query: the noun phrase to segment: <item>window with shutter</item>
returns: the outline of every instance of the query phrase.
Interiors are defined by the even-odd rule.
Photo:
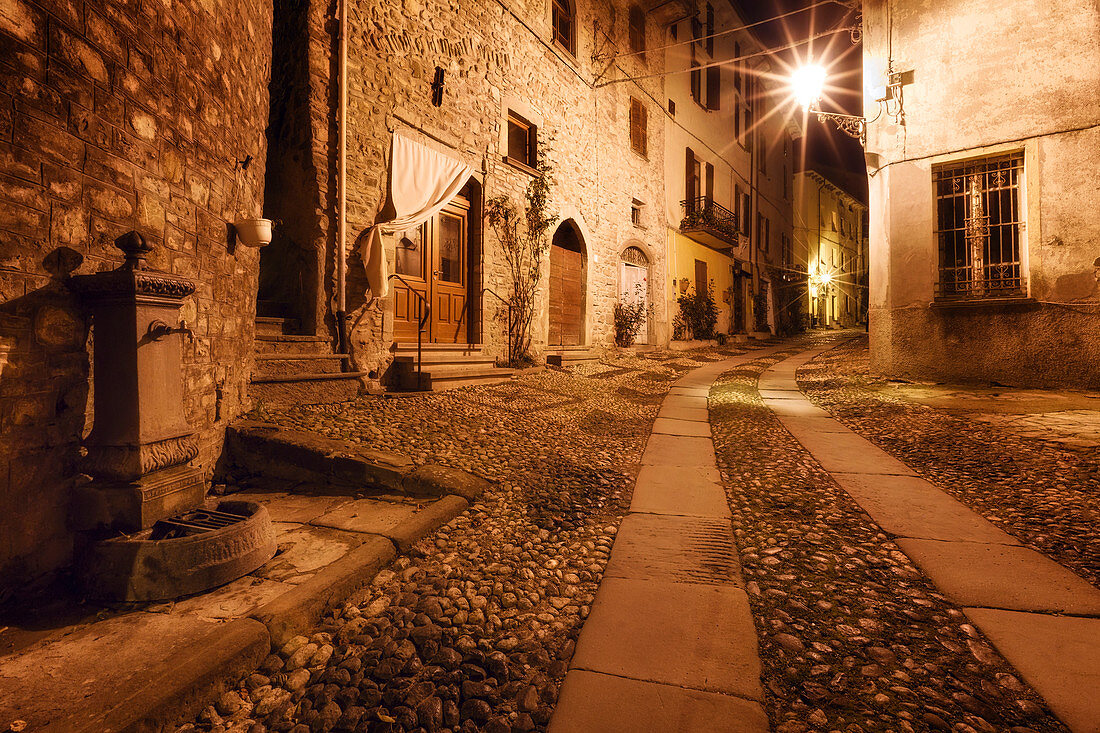
[[[715,18],[714,10],[711,4],[707,2],[706,9],[706,39],[705,43],[707,54],[713,57],[714,51],[714,46]]]
[[[694,211],[694,204],[695,200],[698,195],[699,183],[699,161],[695,158],[693,150],[686,147],[685,194],[689,214]]]
[[[713,200],[714,196],[714,166],[708,162],[709,163],[705,163],[705,183],[706,185],[704,194],[708,200]]]
[[[644,61],[646,44],[645,33],[645,25],[646,21],[645,12],[639,5],[632,5],[629,10],[628,23],[629,44],[632,51],[638,54],[639,58]]]
[[[717,66],[711,66],[706,69],[706,85],[707,89],[706,98],[706,107],[711,110],[719,110],[721,107],[721,67]]]
[[[630,101],[630,138],[632,150],[643,156],[647,156],[647,109],[641,101],[632,97]]]
[[[507,123],[508,129],[508,152],[507,156],[510,161],[519,163],[530,168],[535,168],[537,159],[536,153],[537,135],[537,127],[513,112],[509,111]]]
[[[553,41],[570,54],[575,54],[575,17],[573,6],[569,0],[552,0],[552,19]]]
[[[702,71],[699,64],[694,59],[691,63],[690,81],[692,98],[697,103],[703,105],[702,96]]]

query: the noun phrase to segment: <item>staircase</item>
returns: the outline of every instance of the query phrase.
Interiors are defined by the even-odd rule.
[[[575,346],[548,346],[545,351],[546,363],[552,366],[567,367],[587,362],[598,360],[600,355],[594,347],[585,345],[577,345]]]
[[[494,384],[509,380],[515,370],[496,367],[494,358],[483,354],[480,345],[450,344],[423,344],[421,359],[421,380],[418,387],[417,374],[417,347],[415,343],[397,343],[394,350],[395,358],[389,372],[390,384],[397,390],[424,390],[439,391],[458,387]]]
[[[366,372],[345,371],[348,367],[348,355],[332,353],[331,340],[326,336],[294,335],[298,323],[292,319],[273,317],[256,317],[255,364],[248,392],[256,403],[271,407],[282,407],[298,404],[324,404],[348,401],[355,398],[359,391],[359,380]]]

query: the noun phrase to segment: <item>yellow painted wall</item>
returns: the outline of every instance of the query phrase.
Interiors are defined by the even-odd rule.
[[[681,292],[679,283],[684,278],[688,279],[690,288],[694,289],[695,271],[695,260],[707,262],[708,279],[713,282],[714,291],[712,293],[719,310],[718,322],[716,328],[720,332],[728,332],[732,305],[724,300],[724,294],[732,285],[731,270],[732,258],[686,237],[670,228],[667,238],[669,271],[667,278],[670,322],[679,312],[679,307],[676,301]]]

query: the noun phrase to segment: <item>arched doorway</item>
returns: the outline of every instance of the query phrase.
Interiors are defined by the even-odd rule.
[[[571,346],[584,344],[585,299],[586,289],[586,256],[584,244],[576,225],[572,220],[567,220],[560,225],[553,235],[550,251],[549,294],[549,321],[548,346]]]
[[[425,323],[423,338],[428,343],[472,344],[480,337],[478,325],[478,286],[480,282],[480,184],[472,178],[455,198],[430,220],[413,229],[395,233],[394,272],[402,278],[393,280],[394,320],[394,340],[400,342],[417,342],[419,320],[424,301],[431,304],[430,319]]]
[[[635,344],[648,344],[649,259],[645,252],[638,246],[630,245],[622,252],[621,257],[619,278],[620,286],[620,301],[626,304],[634,304],[640,301],[646,306],[644,319],[634,340]]]

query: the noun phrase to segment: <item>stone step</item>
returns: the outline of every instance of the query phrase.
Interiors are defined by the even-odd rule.
[[[494,366],[496,361],[494,357],[484,355],[479,352],[475,353],[464,353],[435,350],[423,352],[420,360],[423,365],[483,365]],[[396,352],[394,363],[414,369],[417,362],[417,355],[415,350],[411,353],[403,351]]]
[[[255,337],[254,349],[257,355],[264,354],[294,354],[305,355],[309,354],[332,355],[332,339],[328,336],[257,333]]]
[[[265,353],[256,355],[256,362],[253,376],[268,377],[281,377],[305,374],[342,374],[345,362],[349,356],[345,354],[293,354]]]
[[[300,374],[289,376],[253,376],[249,388],[249,393],[253,400],[266,406],[279,407],[300,404],[328,404],[353,400],[359,394],[360,378],[366,376],[367,372],[344,372],[342,373],[322,373]]]
[[[600,355],[592,346],[551,346],[544,351],[547,364],[564,367],[599,359]]]
[[[257,334],[283,335],[288,334],[292,334],[301,326],[297,319],[279,317],[261,316],[255,317],[255,330]]]
[[[494,384],[508,381],[514,373],[513,369],[468,365],[441,365],[423,369],[423,381],[418,385],[416,372],[412,370],[400,374],[398,384],[401,389],[412,390],[420,389],[438,391],[460,387]]]

